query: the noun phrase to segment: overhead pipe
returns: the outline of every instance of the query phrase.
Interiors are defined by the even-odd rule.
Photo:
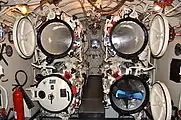
[[[123,6],[126,1],[132,2],[135,0],[121,0],[118,5],[117,5],[113,8],[110,10],[104,10],[100,8],[97,7],[92,1],[93,0],[88,0],[89,3],[94,7],[97,12],[100,12],[101,15],[108,15],[112,14],[116,12]]]
[[[40,3],[40,0],[31,0],[30,2],[30,0],[27,2],[14,2],[16,1],[12,2],[13,1],[6,3],[8,4],[0,4],[1,7],[14,6],[22,4],[27,4],[28,5]]]
[[[179,2],[176,6],[165,13],[165,15],[166,15],[172,12],[176,9],[181,6],[181,2]]]
[[[7,8],[3,8],[0,12],[0,16],[1,16],[5,13],[12,9],[11,7],[5,7]]]
[[[82,9],[82,7],[78,7],[76,8],[72,8],[65,11],[68,12],[68,13],[75,10]],[[84,8],[90,8],[92,6],[84,6]]]

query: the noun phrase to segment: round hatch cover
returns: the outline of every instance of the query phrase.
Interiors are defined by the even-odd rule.
[[[116,81],[116,82],[111,85],[110,92],[110,98],[111,104],[114,110],[121,114],[133,114],[138,112],[142,110],[146,105],[149,101],[149,89],[147,83],[138,77],[137,76],[129,75],[123,75],[121,79]]]
[[[163,56],[163,55],[165,52],[167,48],[169,39],[169,25],[168,21],[165,16],[164,16],[160,14],[156,14],[153,18],[151,22],[150,27],[149,37],[150,47],[152,54],[155,58],[159,58],[159,57]]]
[[[32,23],[28,18],[29,17],[22,17],[18,18],[15,22],[13,28],[13,37],[15,48],[20,56],[23,58],[31,58],[34,53],[34,52],[36,45],[36,37],[34,29]]]
[[[113,48],[116,52],[118,56],[128,59],[131,59],[137,57],[145,48],[148,42],[148,33],[146,27],[137,19],[132,18],[128,17],[123,19],[122,19],[117,22],[113,27],[110,33],[110,41]]]
[[[151,109],[154,120],[171,120],[172,108],[171,102],[171,98],[168,90],[165,84],[161,82],[157,81],[153,86],[150,94],[150,101]]]
[[[46,23],[41,26],[37,34],[37,39],[38,45],[44,54],[48,56],[56,58],[60,58],[65,57],[71,48],[73,44],[74,34],[73,30],[72,29],[68,23],[62,20],[60,20],[56,18],[57,19],[50,20],[46,22]]]
[[[0,96],[0,101],[1,105],[0,103],[0,109],[3,108],[5,108],[7,111],[8,107],[8,95],[7,91],[4,87],[0,85],[0,93],[1,91]]]
[[[67,107],[69,107],[72,102],[73,96],[71,86],[67,81],[63,80],[61,76],[57,75],[50,75],[45,78],[39,83],[37,87],[38,89],[37,93],[38,99],[38,101],[40,105],[44,110],[54,113],[60,112],[67,109]]]

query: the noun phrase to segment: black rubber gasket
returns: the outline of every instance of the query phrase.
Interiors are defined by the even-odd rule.
[[[146,81],[143,80],[136,76],[132,75],[126,75],[122,76],[122,78],[113,83],[110,88],[110,92],[109,95],[111,104],[114,110],[120,114],[121,115],[128,115],[133,114],[139,112],[144,109],[144,107],[148,104],[149,100],[149,88],[146,82]],[[121,80],[128,80],[131,79],[138,80],[144,85],[145,89],[146,94],[145,92],[145,98],[141,106],[136,109],[127,111],[128,110],[123,110],[117,107],[117,106],[114,102],[112,96],[113,98],[112,93],[113,89],[116,84]]]
[[[112,47],[116,53],[119,57],[122,57],[126,59],[131,59],[136,58],[142,51],[143,53],[143,51],[147,45],[148,41],[148,31],[144,24],[142,23],[137,19],[129,17],[126,18],[122,19],[121,19],[115,24],[111,30],[110,34],[109,38],[110,36],[110,42]],[[144,41],[143,46],[140,48],[141,49],[136,52],[131,54],[127,54],[119,52],[114,46],[112,40],[112,34],[116,26],[123,22],[124,22],[126,21],[130,21],[135,23],[139,25],[142,29],[144,33],[145,38]]]
[[[58,111],[51,111],[42,106],[38,100],[38,103],[42,109],[48,112],[53,113],[59,113],[67,110],[68,108],[71,104],[73,100],[73,92],[71,88],[71,86],[72,86],[70,82],[64,79],[61,75],[56,74],[53,74],[46,76],[44,79],[48,77],[54,77],[52,76],[60,78],[66,82],[69,86],[71,90],[71,97],[69,105],[67,105],[67,107],[62,110]],[[38,87],[38,86],[39,85],[35,86]]]
[[[57,18],[50,20],[46,22],[41,26],[37,32],[37,43],[42,52],[47,56],[55,59],[60,58],[62,58],[66,56],[72,47],[73,45],[74,36],[73,38],[74,34],[74,32],[68,23],[64,21]],[[64,53],[56,55],[48,52],[44,49],[41,43],[41,36],[43,29],[47,26],[52,23],[53,23],[56,22],[63,23],[66,27],[67,25],[67,27],[70,31],[72,38],[72,42],[70,46],[67,50],[67,51],[64,52]]]

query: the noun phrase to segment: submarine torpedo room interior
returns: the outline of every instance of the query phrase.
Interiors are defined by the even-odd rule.
[[[181,120],[181,0],[0,0],[0,120],[52,120],[56,119],[71,120],[88,120],[102,120],[107,119],[114,120]]]

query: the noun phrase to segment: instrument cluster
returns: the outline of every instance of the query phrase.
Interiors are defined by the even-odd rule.
[[[53,4],[50,5],[46,4],[41,6],[37,13],[34,13],[38,16],[32,18],[32,23],[29,16],[19,18],[15,23],[15,33],[14,38],[17,42],[15,43],[17,51],[22,58],[29,58],[33,56],[34,61],[33,61],[32,65],[34,69],[34,84],[29,88],[27,90],[31,91],[32,95],[31,97],[33,101],[37,101],[42,109],[42,113],[49,114],[52,116],[57,116],[63,119],[67,119],[73,116],[77,116],[80,106],[82,102],[83,90],[88,82],[89,75],[101,75],[102,79],[102,84],[104,97],[102,101],[105,109],[113,108],[120,115],[137,114],[137,117],[142,116],[143,109],[148,108],[150,88],[152,87],[152,71],[155,67],[150,61],[151,51],[153,55],[155,53],[150,48],[158,47],[158,51],[159,57],[163,55],[165,51],[160,51],[162,50],[161,46],[168,46],[163,44],[156,45],[157,42],[149,41],[156,39],[151,39],[150,34],[161,38],[163,34],[157,35],[153,29],[156,26],[152,26],[149,32],[145,17],[150,18],[150,16],[145,16],[147,8],[145,8],[143,14],[136,11],[136,5],[132,8],[124,7],[124,9],[117,14],[111,14],[116,9],[112,9],[109,13],[106,9],[102,12],[98,12],[102,9],[97,7],[90,12],[90,20],[83,21],[79,21],[76,15],[69,15]],[[159,19],[159,21],[152,21],[153,24],[159,23],[161,19],[158,16],[154,17],[151,13],[151,17]],[[123,5],[125,1],[121,1],[119,5]],[[164,18],[163,22],[167,22]],[[162,33],[165,30],[161,30]]]
[[[34,87],[28,89],[32,91],[32,100],[37,101],[45,112],[58,113],[59,117],[64,118],[65,116],[69,118],[72,114],[75,115],[81,103],[81,99],[83,86],[86,82],[87,70],[84,60],[83,50],[84,32],[81,22],[74,16],[71,17],[67,16],[61,17],[57,15],[53,19],[47,16],[49,18],[40,25],[37,31],[37,46],[35,50],[35,62],[31,64],[35,69],[35,82]],[[145,51],[148,41],[148,33],[146,27],[136,18],[128,16],[130,13],[125,12],[123,16],[108,16],[104,25],[103,40],[93,39],[89,42],[91,49],[98,50],[103,47],[105,51],[105,55],[103,55],[103,63],[100,68],[103,75],[102,81],[103,85],[104,99],[103,101],[106,109],[107,108],[112,105],[115,111],[124,113],[128,112],[131,114],[138,112],[145,106],[148,100],[148,84],[149,76],[148,71],[152,69],[148,67],[148,51]],[[130,99],[132,100],[120,101],[121,106],[118,105],[117,99],[122,99],[122,94],[127,94],[126,99]],[[121,87],[128,84],[128,90]],[[91,33],[94,35],[99,34],[96,32]],[[98,23],[92,23],[93,27]],[[148,79],[143,78],[145,74]],[[129,83],[130,77],[133,81]],[[57,104],[61,104],[58,107]]]

